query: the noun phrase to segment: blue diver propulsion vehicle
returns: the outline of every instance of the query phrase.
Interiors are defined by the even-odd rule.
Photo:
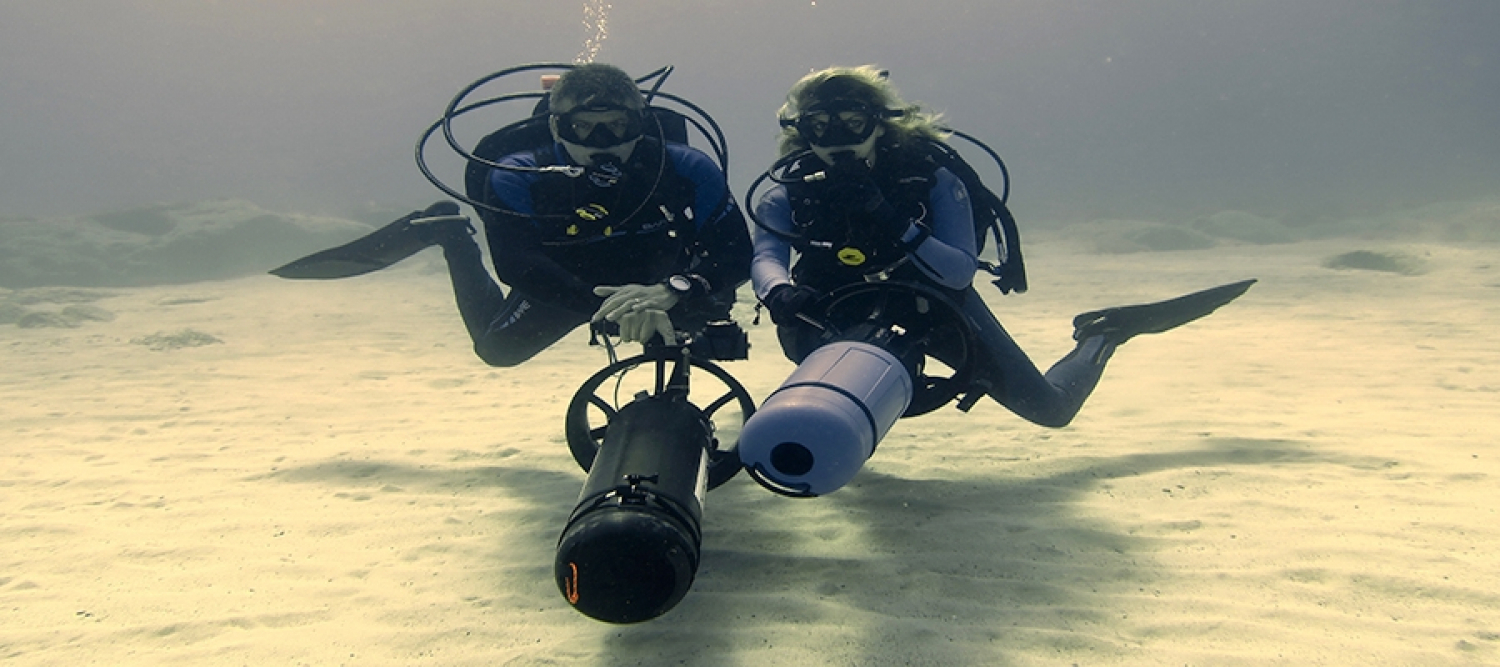
[[[607,335],[603,337],[611,363],[584,382],[569,404],[564,428],[572,455],[588,477],[558,541],[553,570],[560,593],[575,609],[595,619],[613,623],[634,623],[653,619],[673,608],[690,590],[700,559],[704,495],[733,477],[741,468],[732,437],[756,407],[745,389],[712,361],[746,359],[749,340],[736,323],[711,321],[704,330],[676,345],[647,344],[642,355],[618,361]],[[508,93],[473,102],[466,101],[481,86],[526,72],[568,70],[571,64],[531,64],[509,68],[483,78],[464,88],[447,106],[442,118],[422,133],[415,152],[420,171],[440,190],[473,206],[482,218],[523,215],[497,205],[486,194],[490,169],[555,172],[574,178],[585,175],[585,167],[564,165],[529,168],[500,164],[504,155],[552,144],[545,89]],[[672,68],[666,67],[637,80],[647,101],[644,134],[668,141],[687,143],[689,124],[708,142],[710,155],[725,169],[728,158],[723,134],[712,118],[691,102],[659,90]],[[512,101],[533,101],[532,115],[485,136],[471,151],[459,144],[453,129],[454,119],[479,109]],[[450,148],[466,161],[464,193],[447,185],[428,168],[424,150],[440,128]],[[690,399],[690,374],[719,388],[702,408]],[[648,368],[646,385],[620,400],[627,375]],[[664,99],[687,111],[658,106]]]
[[[961,396],[957,407],[967,411],[985,392],[973,379],[975,341],[972,326],[956,305],[945,296],[920,284],[893,281],[856,284],[834,290],[808,309],[814,315],[800,315],[810,326],[797,347],[812,350],[742,427],[737,452],[749,476],[770,491],[790,497],[817,497],[837,490],[852,480],[899,417],[929,413]]]

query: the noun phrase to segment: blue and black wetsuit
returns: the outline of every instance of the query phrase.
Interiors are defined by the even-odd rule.
[[[516,216],[481,211],[496,275],[511,289],[507,296],[485,270],[474,243],[444,247],[459,309],[479,356],[493,366],[512,366],[527,360],[591,318],[604,299],[593,294],[595,285],[660,284],[672,275],[686,275],[695,285],[693,292],[668,312],[676,329],[695,331],[708,321],[727,318],[737,287],[749,278],[750,239],[744,218],[729,191],[723,174],[708,156],[690,147],[644,137],[625,164],[592,167],[582,176],[497,169],[490,174],[487,192],[490,202]],[[504,157],[502,164],[530,167],[567,163],[567,153],[560,143]]]
[[[1071,421],[1097,383],[1114,346],[1100,337],[1088,338],[1044,374],[1032,362],[996,319],[971,285],[977,266],[977,241],[966,187],[953,173],[922,158],[919,152],[884,147],[875,162],[874,176],[886,198],[898,212],[912,220],[900,243],[865,253],[878,260],[850,266],[833,254],[841,239],[853,236],[847,228],[862,222],[846,212],[823,210],[817,203],[818,182],[792,186],[808,191],[792,193],[783,184],[770,188],[755,207],[760,222],[776,232],[755,228],[752,279],[756,297],[764,299],[775,286],[790,283],[810,285],[824,292],[865,280],[867,275],[879,273],[891,279],[918,282],[950,295],[974,327],[979,347],[976,378],[990,383],[989,396],[1025,419],[1041,425],[1059,427]],[[817,340],[801,325],[778,326],[778,336],[786,355],[796,363],[812,351],[807,342]],[[808,156],[812,163],[801,168],[811,172],[826,167],[815,157]],[[810,236],[825,239],[819,246],[793,240]],[[802,257],[792,266],[791,251],[796,245]],[[934,357],[944,358],[942,350],[931,350]]]

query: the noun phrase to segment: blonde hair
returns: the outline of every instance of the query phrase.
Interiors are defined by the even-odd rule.
[[[831,67],[808,74],[793,85],[777,114],[780,121],[793,121],[805,110],[819,103],[833,99],[847,99],[857,101],[877,109],[900,111],[901,115],[881,120],[886,130],[880,142],[890,145],[901,145],[914,138],[943,141],[949,133],[940,125],[940,115],[922,111],[920,105],[905,102],[888,78],[888,73],[874,65],[864,65],[856,67]],[[781,157],[808,149],[809,145],[795,127],[783,126],[778,140],[778,152]]]

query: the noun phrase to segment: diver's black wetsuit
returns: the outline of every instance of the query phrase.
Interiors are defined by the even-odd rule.
[[[506,215],[480,210],[497,277],[511,288],[508,297],[484,269],[476,243],[443,243],[459,309],[479,357],[493,366],[512,366],[527,360],[591,318],[604,299],[593,294],[595,285],[658,284],[675,274],[687,276],[697,287],[667,313],[676,329],[696,332],[708,321],[727,318],[736,288],[748,278],[750,253],[748,228],[721,172],[706,155],[690,147],[644,137],[624,165],[592,169],[582,177],[495,169],[490,176],[486,195],[497,207],[521,215]],[[500,163],[525,167],[566,163],[567,154],[560,143],[505,157]]]
[[[915,247],[876,249],[870,256],[894,254],[903,264],[893,271],[891,278],[921,282],[951,296],[974,327],[979,347],[976,378],[990,383],[989,396],[1023,418],[1043,426],[1060,427],[1069,423],[1097,384],[1115,345],[1101,335],[1083,339],[1075,349],[1043,374],[1004,329],[971,285],[977,264],[977,246],[967,192],[961,180],[943,168],[924,167],[893,148],[882,152],[875,164],[874,176],[894,208],[914,221],[901,240]],[[832,251],[804,250],[795,267],[790,266],[791,237],[803,236],[834,217],[833,227],[862,224],[860,220],[833,212],[819,211],[815,204],[818,184],[806,184],[808,192],[790,196],[782,184],[769,189],[755,208],[761,223],[786,234],[782,237],[757,227],[752,273],[756,295],[764,299],[774,287],[791,282],[810,285],[824,292],[865,279],[857,267],[841,266]],[[789,358],[798,363],[812,350],[799,343],[817,338],[804,331],[809,325],[778,326],[778,335]],[[826,166],[812,156],[813,163],[803,168],[814,172]],[[831,248],[838,248],[841,231],[821,235],[835,240]],[[866,265],[864,274],[884,267]],[[930,351],[940,359],[946,356],[940,349]]]

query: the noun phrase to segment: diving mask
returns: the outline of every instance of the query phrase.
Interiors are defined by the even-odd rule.
[[[558,136],[564,141],[589,148],[606,149],[624,144],[642,136],[644,128],[642,111],[615,106],[589,106],[574,109],[564,113],[554,114],[555,124]]]
[[[861,145],[873,134],[883,119],[899,116],[902,112],[875,108],[862,103],[845,100],[836,100],[812,106],[793,119],[782,119],[782,126],[794,127],[809,144],[822,147]]]

